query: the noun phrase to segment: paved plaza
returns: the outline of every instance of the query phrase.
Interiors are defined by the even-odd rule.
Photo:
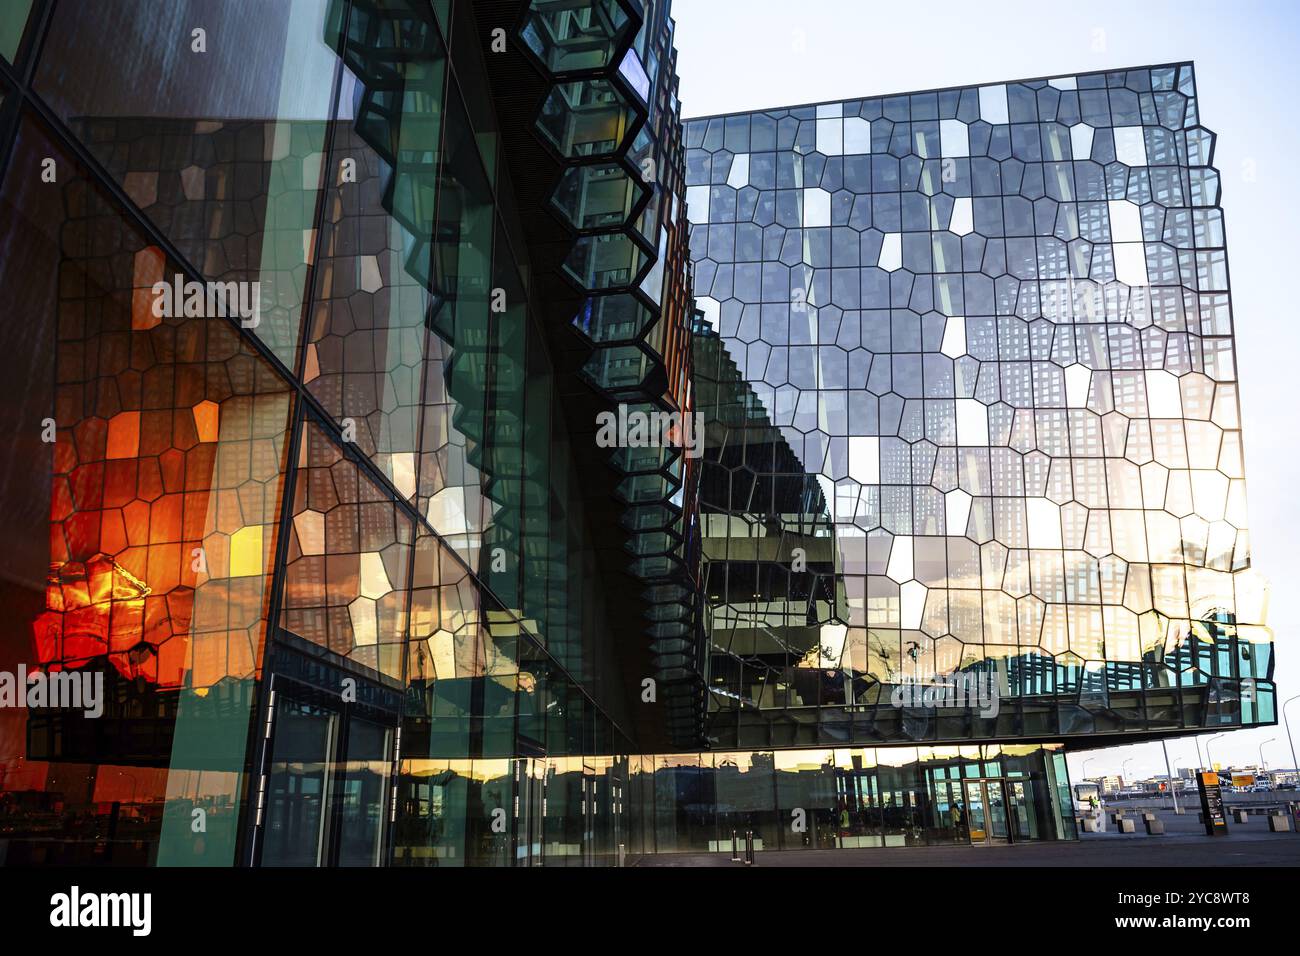
[[[759,851],[755,855],[756,867],[913,867],[987,866],[994,867],[1042,866],[1061,867],[1300,866],[1300,833],[1270,833],[1265,816],[1251,816],[1246,824],[1232,823],[1226,837],[1207,837],[1194,814],[1176,816],[1167,810],[1158,812],[1168,831],[1163,835],[1146,835],[1138,813],[1138,833],[1118,834],[1107,820],[1108,832],[1082,834],[1079,841],[996,846],[907,847],[889,848]],[[682,853],[651,855],[629,858],[629,865],[648,867],[743,867],[731,861],[729,853]]]

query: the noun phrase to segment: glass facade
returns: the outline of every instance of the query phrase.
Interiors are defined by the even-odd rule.
[[[920,846],[987,845],[1076,839],[1075,823],[1062,745],[1007,745],[747,751],[632,757],[631,766],[632,813],[628,828],[631,853],[733,853],[752,833],[755,850],[849,849]]]
[[[695,347],[701,405],[710,424],[701,495],[710,697],[708,736],[722,747],[1142,735],[1190,728],[1225,729],[1275,721],[1272,638],[1264,623],[1266,588],[1250,566],[1226,249],[1212,134],[1201,125],[1190,63],[840,102],[692,120],[687,125],[687,189],[700,328]],[[933,706],[932,687],[982,687],[981,706]]]
[[[296,1],[71,4],[7,4],[0,23],[3,165],[0,284],[9,304],[0,353],[17,390],[3,404],[0,428],[13,449],[0,493],[15,538],[3,561],[3,670],[103,680],[102,715],[45,703],[0,707],[0,837],[7,862],[217,865],[570,865],[610,863],[620,842],[630,745],[627,704],[609,689],[625,682],[606,637],[618,626],[603,589],[603,550],[629,542],[589,516],[590,464],[578,454],[562,392],[577,384],[594,401],[606,346],[644,354],[645,401],[681,401],[689,362],[681,151],[666,5],[540,3],[510,39],[518,65],[537,36],[570,47],[612,22],[607,60],[560,63],[571,105],[545,114],[584,144],[558,189],[513,184],[475,8],[471,3]],[[554,194],[579,210],[570,260],[594,272],[586,313],[636,316],[636,330],[595,337],[587,384],[552,341],[572,342],[583,289],[558,330],[533,277],[528,211]],[[600,141],[603,159],[618,164],[658,161],[669,174],[618,199],[595,157],[592,111],[618,101],[626,137]],[[635,591],[681,577],[681,559],[628,580]],[[636,269],[610,272],[606,254],[629,256]],[[654,503],[681,486],[681,462]],[[624,252],[598,245],[618,233]]]
[[[1260,585],[1249,570],[1224,242],[1209,135],[1199,124],[1189,65],[681,122],[668,0],[181,0],[163,5],[14,0],[0,9],[0,363],[11,388],[0,402],[0,506],[10,531],[0,567],[0,862],[199,866],[614,866],[626,852],[730,851],[732,831],[751,828],[765,848],[881,847],[1074,839],[1064,749],[1083,734],[1139,735],[1273,722],[1272,656]],[[987,676],[996,708],[894,702],[906,677]],[[601,442],[600,415],[676,420],[661,443]]]

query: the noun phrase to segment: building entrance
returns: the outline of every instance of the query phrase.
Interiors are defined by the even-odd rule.
[[[973,845],[998,845],[1038,839],[1031,783],[1025,780],[997,778],[966,780],[963,785],[965,804],[959,811],[969,842]]]
[[[964,815],[968,839],[974,845],[996,845],[1012,842],[1007,809],[1007,801],[1004,781],[1000,779],[978,779],[964,781],[965,800]]]

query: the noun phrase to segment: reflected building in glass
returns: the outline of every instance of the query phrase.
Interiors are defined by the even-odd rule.
[[[0,434],[10,450],[0,488],[10,538],[0,558],[0,673],[98,689],[100,712],[0,694],[0,858],[9,864],[410,866],[611,865],[628,853],[729,849],[732,828],[754,828],[767,848],[1072,839],[1066,747],[1274,721],[1271,644],[1247,554],[1226,261],[1216,180],[1187,65],[681,122],[667,0],[184,0],[163,7],[14,0],[0,12],[0,362],[14,386],[0,404]],[[601,446],[599,413],[698,415],[702,455],[675,444]]]

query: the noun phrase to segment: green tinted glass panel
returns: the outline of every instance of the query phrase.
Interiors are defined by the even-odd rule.
[[[6,0],[0,7],[0,53],[12,63],[15,59],[32,5],[33,0]]]

